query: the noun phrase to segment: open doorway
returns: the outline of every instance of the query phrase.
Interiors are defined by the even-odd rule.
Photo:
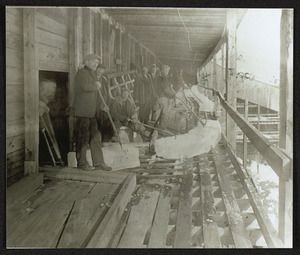
[[[67,163],[67,154],[69,150],[69,131],[68,116],[69,104],[68,81],[68,73],[48,71],[39,71],[39,80],[46,79],[55,81],[56,85],[56,90],[54,99],[47,104],[50,109],[49,114],[61,156],[63,162]],[[40,133],[39,154],[39,159],[40,165],[53,164],[50,152],[46,142],[45,138],[42,133]]]

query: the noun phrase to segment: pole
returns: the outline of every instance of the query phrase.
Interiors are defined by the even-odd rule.
[[[112,126],[115,134],[117,138],[121,148],[122,150],[122,145],[118,132],[111,116],[108,110],[107,114],[111,123]],[[105,102],[100,90],[99,89],[97,90],[102,101],[104,105],[104,106],[108,108],[107,104]]]

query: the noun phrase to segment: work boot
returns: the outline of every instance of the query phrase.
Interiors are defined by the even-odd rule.
[[[110,171],[113,169],[105,164],[100,164],[102,165],[95,166],[95,170]]]
[[[85,171],[94,171],[95,169],[95,168],[89,165],[85,166],[79,166],[78,168]]]

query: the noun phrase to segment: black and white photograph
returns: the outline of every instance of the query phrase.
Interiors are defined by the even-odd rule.
[[[5,11],[6,139],[6,245],[6,249],[93,248],[235,249],[244,248],[248,249],[293,248],[293,132],[294,8],[219,8],[68,6],[7,6]]]

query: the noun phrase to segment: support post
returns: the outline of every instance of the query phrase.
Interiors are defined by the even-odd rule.
[[[101,51],[101,27],[100,29],[101,25],[101,17],[100,13],[95,13],[95,34],[94,32],[95,36],[95,53],[100,56],[102,56]]]
[[[214,90],[215,88],[218,92],[219,91],[218,88],[217,80],[218,82],[217,75],[218,77],[217,66],[216,55],[214,55],[212,65],[213,69],[212,67],[213,72],[212,70],[213,74],[213,80],[212,82]]]
[[[83,11],[83,49],[83,56],[87,55],[88,54],[93,53],[91,35],[92,31],[91,30],[91,9],[89,8],[84,8]]]
[[[236,86],[236,78],[235,80],[236,72],[236,13],[235,9],[228,9],[227,12],[227,25],[226,23],[227,29],[227,57],[226,62],[227,60],[226,66],[227,64],[226,73],[226,98],[229,105],[236,111],[236,101],[237,97]],[[235,154],[236,151],[236,139],[237,131],[236,124],[232,119],[227,113],[226,128],[226,135],[229,142]]]
[[[77,35],[78,37],[77,10],[74,8],[70,8],[69,11],[69,42],[68,40],[69,46],[69,79],[68,86],[69,106],[72,107],[74,98],[74,91],[75,77],[78,65],[78,40]],[[69,151],[73,151],[74,133],[74,118],[72,113],[72,109],[70,107],[69,124]]]
[[[109,27],[110,26],[109,21],[107,18],[105,20],[103,16],[102,19],[102,30],[103,54],[103,63],[108,69],[110,66],[109,60],[110,62],[109,53],[109,42],[110,38]]]
[[[259,132],[260,130],[260,122],[261,112],[260,114],[261,108],[259,104],[257,106],[257,128]],[[260,158],[260,154],[257,150],[257,173],[259,173],[259,168]]]
[[[36,8],[23,8],[23,32],[24,36],[23,40],[24,52],[24,111],[25,133],[25,152],[24,175],[38,173],[39,162],[38,158],[39,154],[39,86],[38,57],[38,44],[36,32]]]
[[[115,46],[116,53],[115,51],[116,61],[116,68],[117,72],[121,72],[121,64],[120,60],[122,59],[121,50],[121,29],[116,29],[116,36],[115,40],[116,48]]]
[[[280,130],[279,147],[285,150],[288,155],[292,155],[293,151],[293,9],[284,9],[282,11],[280,27],[280,107],[279,111],[280,121]],[[292,166],[290,169],[287,169],[289,178],[287,181],[284,175],[279,178],[279,221],[278,225],[279,229],[279,235],[283,241],[286,247],[292,247],[292,233],[293,227],[292,206],[293,202],[292,198],[293,192],[292,180],[293,176]]]
[[[246,170],[247,168],[247,153],[248,155],[247,148],[248,150],[247,143],[248,139],[246,135],[243,132],[243,165]],[[247,120],[248,118],[248,101],[246,98],[244,101],[244,116]]]

